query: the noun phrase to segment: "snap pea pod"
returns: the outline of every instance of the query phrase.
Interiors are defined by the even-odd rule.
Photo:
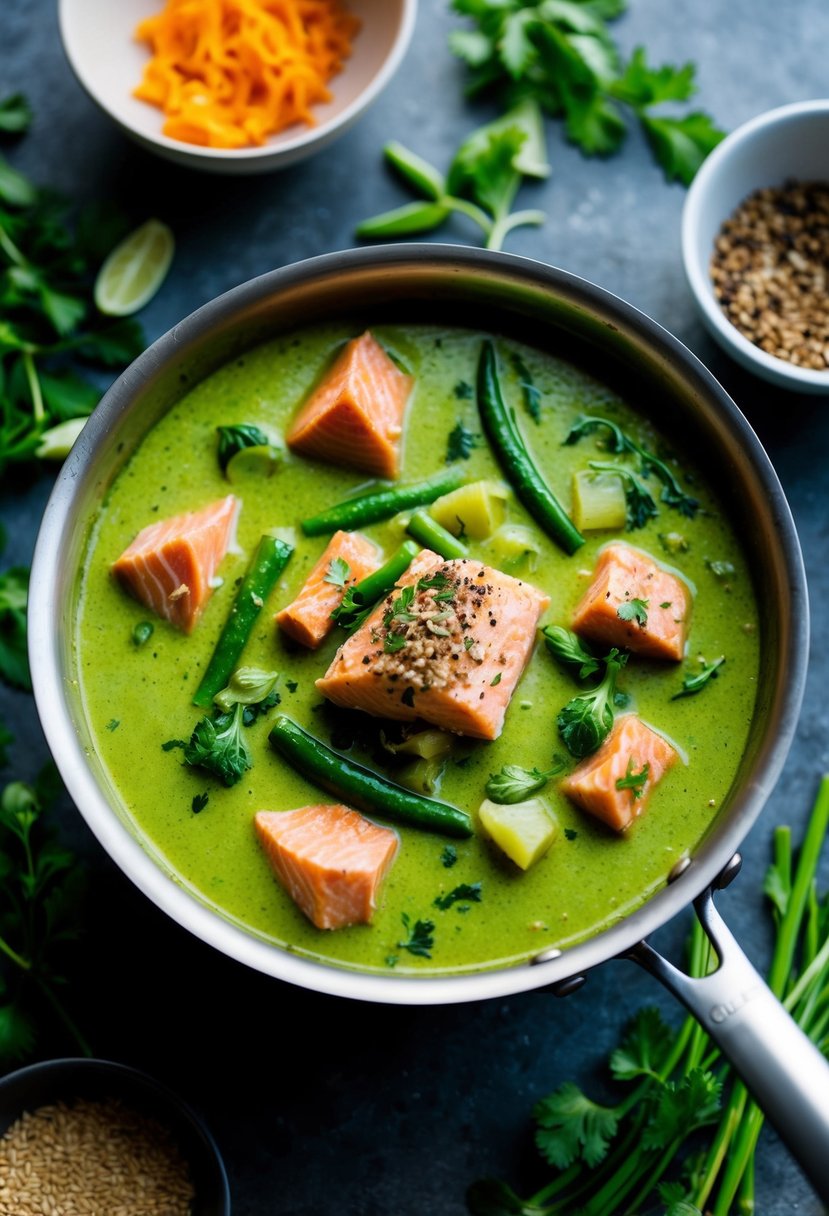
[[[518,497],[539,525],[570,555],[584,543],[584,538],[572,522],[537,468],[524,443],[514,418],[503,399],[498,378],[495,348],[491,340],[485,340],[482,346],[477,375],[477,400],[483,426],[497,459],[502,466]]]
[[[447,469],[423,481],[400,485],[385,486],[337,504],[315,516],[301,522],[302,531],[307,536],[316,536],[331,533],[340,529],[350,530],[386,519],[401,511],[431,503],[440,496],[460,487],[466,479],[464,473],[456,469]]]
[[[193,704],[207,709],[212,705],[214,696],[225,687],[251,632],[261,609],[292,554],[294,548],[282,540],[266,533],[260,540],[248,569],[240,585],[229,615],[201,681],[193,699]]]
[[[463,838],[474,834],[470,815],[458,808],[409,790],[337,753],[285,715],[278,715],[269,734],[270,745],[294,768],[313,783],[349,805],[368,811],[374,811],[393,821],[399,821],[454,837]]]
[[[445,559],[463,558],[468,556],[468,548],[462,542],[434,520],[424,510],[418,510],[413,513],[406,530],[420,543],[437,553]]]
[[[413,540],[404,542],[386,563],[364,579],[347,589],[340,605],[330,614],[337,624],[348,629],[354,628],[368,609],[395,586],[396,582],[407,569],[420,550]]]

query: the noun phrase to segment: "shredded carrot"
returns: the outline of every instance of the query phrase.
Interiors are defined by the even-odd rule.
[[[133,95],[159,107],[167,117],[162,132],[172,138],[208,147],[233,148],[264,144],[268,136],[296,123],[316,124],[311,106],[332,99],[326,84],[341,71],[360,23],[339,0],[168,0],[163,11],[139,24],[134,36],[149,45],[153,55]]]

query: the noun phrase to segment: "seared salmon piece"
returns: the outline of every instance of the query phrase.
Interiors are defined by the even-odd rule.
[[[320,929],[333,929],[370,921],[376,906],[378,890],[395,856],[398,840],[394,832],[373,823],[354,810],[340,804],[327,805],[322,804],[285,812],[259,811],[254,820],[256,832],[279,882],[305,915]]]
[[[287,446],[300,454],[331,463],[361,470],[383,477],[395,478],[399,470],[399,450],[405,410],[414,379],[400,370],[368,330],[362,336],[349,342],[300,410],[286,436]]]
[[[194,512],[189,512],[146,526],[112,566],[112,572],[127,591],[153,611],[187,633],[193,630],[214,588],[216,571],[231,544],[235,542],[236,526],[241,503],[233,494]]]
[[[334,626],[331,614],[342,600],[345,589],[355,584],[377,569],[381,563],[377,546],[358,532],[339,531],[334,534],[322,555],[311,571],[294,601],[275,615],[275,619],[283,631],[296,641],[312,649],[318,646]],[[336,566],[332,567],[338,560],[346,565],[342,568],[343,582],[339,585],[335,580],[339,572]]]
[[[593,581],[577,607],[572,624],[574,630],[591,641],[626,649],[646,657],[676,661],[683,660],[691,605],[690,590],[681,579],[661,567],[645,553],[621,543],[612,543],[602,550],[594,574]],[[634,600],[641,601],[644,608],[630,603]],[[618,616],[620,607],[629,620]]]
[[[561,789],[576,805],[618,831],[623,831],[645,808],[652,791],[677,758],[677,751],[668,741],[645,724],[633,713],[618,718],[611,733],[599,749],[580,763],[576,769],[561,782]],[[626,782],[620,789],[616,783],[620,781]]]
[[[449,732],[490,740],[499,736],[509,702],[532,652],[537,621],[549,602],[548,597],[531,585],[468,558],[448,561],[425,549],[415,559],[395,590],[376,607],[362,626],[343,644],[317,687],[331,702],[378,716],[407,721],[421,719]]]

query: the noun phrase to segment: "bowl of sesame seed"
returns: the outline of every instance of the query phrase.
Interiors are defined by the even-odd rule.
[[[684,208],[682,226],[682,251],[686,275],[706,326],[720,345],[744,367],[778,386],[799,392],[829,395],[829,98],[788,105],[763,113],[732,132],[705,161],[690,188]]]
[[[81,1058],[49,1060],[19,1070],[0,1079],[0,1216],[188,1216],[230,1216],[230,1201],[226,1174],[216,1144],[199,1116],[175,1093],[145,1073],[114,1062]]]

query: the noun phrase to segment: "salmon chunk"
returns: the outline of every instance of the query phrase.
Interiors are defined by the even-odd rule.
[[[378,890],[393,860],[398,844],[396,833],[371,822],[353,809],[338,805],[313,805],[286,812],[259,811],[254,821],[258,837],[279,882],[305,915],[320,929],[334,929],[370,921],[375,908]]]
[[[421,719],[449,732],[490,740],[499,736],[511,698],[531,654],[538,619],[549,603],[548,597],[531,585],[470,559],[446,560],[425,549],[415,559],[395,590],[376,607],[361,627],[341,647],[324,677],[316,681],[317,688],[335,704],[402,721]]]
[[[399,450],[405,410],[414,379],[399,369],[369,331],[349,342],[300,410],[286,436],[287,446],[300,454],[328,462],[365,471],[381,477],[395,478],[399,470]]]
[[[561,782],[561,789],[576,805],[618,831],[623,831],[644,810],[653,789],[678,758],[675,748],[632,713],[618,718],[610,735],[596,752],[581,762],[573,772]],[[623,781],[622,789],[616,784]]]
[[[643,656],[658,659],[680,661],[684,656],[691,601],[689,588],[681,579],[662,568],[647,554],[621,543],[613,543],[602,550],[590,586],[577,607],[572,624],[575,631],[591,641],[626,649]]]
[[[112,572],[127,591],[153,611],[188,634],[193,630],[214,588],[216,571],[235,537],[236,525],[241,503],[233,494],[194,512],[189,512],[146,526],[112,566]]]
[[[377,546],[358,532],[339,531],[334,534],[322,555],[311,571],[294,601],[275,615],[275,619],[282,631],[301,644],[312,649],[318,646],[334,626],[331,614],[342,600],[345,588],[352,586],[380,567],[380,558]]]

